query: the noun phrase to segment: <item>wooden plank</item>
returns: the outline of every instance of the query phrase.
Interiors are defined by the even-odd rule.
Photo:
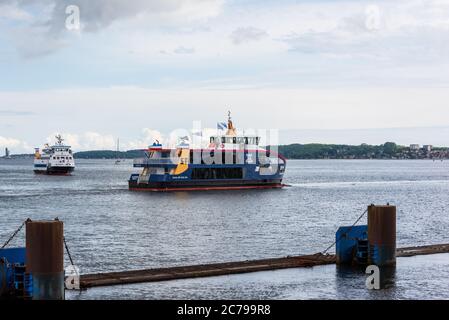
[[[335,255],[326,255],[318,254],[316,255],[310,255],[280,258],[246,261],[241,261],[211,264],[175,267],[128,271],[81,275],[80,284],[82,288],[120,284],[162,281],[191,278],[216,276],[273,270],[290,268],[305,267],[312,267],[318,265],[335,264]]]
[[[242,261],[185,266],[124,271],[81,275],[80,280],[81,288],[137,283],[163,281],[183,279],[237,274],[293,268],[311,267],[321,265],[336,264],[336,259],[335,255],[324,255],[319,253],[312,255],[292,256],[280,258],[267,259],[247,261]],[[424,255],[442,253],[449,253],[449,244],[440,244],[436,245],[431,245],[415,247],[407,247],[397,249],[397,257],[409,257],[419,255]]]
[[[396,254],[397,257],[409,257],[419,255],[426,255],[442,253],[449,253],[449,244],[438,244],[434,245],[429,245],[423,246],[409,247],[401,248],[397,249]]]

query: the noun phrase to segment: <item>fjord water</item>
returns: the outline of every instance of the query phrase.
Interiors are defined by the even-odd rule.
[[[333,242],[336,229],[342,225],[351,225],[370,203],[397,205],[397,246],[409,246],[440,243],[449,243],[449,161],[411,160],[325,160],[289,161],[284,181],[292,186],[281,190],[227,191],[163,193],[141,193],[127,191],[127,179],[134,170],[130,159],[116,166],[113,160],[78,160],[76,171],[69,177],[33,175],[31,160],[12,160],[0,159],[0,239],[2,243],[26,219],[51,219],[58,217],[65,222],[65,236],[76,264],[86,273],[276,257],[320,252]],[[392,287],[376,293],[365,289],[365,276],[362,271],[356,272],[337,269],[334,265],[305,269],[297,269],[200,279],[90,289],[82,293],[67,293],[68,299],[141,299],[174,298],[313,299],[317,298],[336,299],[350,298],[363,299],[449,298],[449,254],[399,259]],[[16,246],[24,246],[24,231],[10,244]]]

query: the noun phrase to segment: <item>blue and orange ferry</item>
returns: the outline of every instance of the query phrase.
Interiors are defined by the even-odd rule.
[[[134,167],[143,168],[141,174],[132,174],[129,180],[129,189],[139,191],[182,191],[205,190],[228,190],[281,188],[285,185],[282,182],[286,166],[286,160],[283,156],[269,150],[259,147],[260,137],[248,135],[238,135],[229,114],[228,122],[219,124],[222,128],[227,129],[226,134],[211,136],[207,148],[191,148],[188,137],[183,138],[176,148],[164,149],[160,143],[156,142],[145,151],[146,157],[134,160]]]

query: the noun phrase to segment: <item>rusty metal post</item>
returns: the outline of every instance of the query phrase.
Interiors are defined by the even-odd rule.
[[[369,254],[369,263],[379,266],[396,266],[396,207],[388,205],[384,206],[378,206],[372,205],[368,207],[368,232]]]
[[[53,221],[28,221],[26,224],[26,272],[31,273],[33,281],[33,300],[64,300],[64,256],[63,233],[63,222],[55,220]]]

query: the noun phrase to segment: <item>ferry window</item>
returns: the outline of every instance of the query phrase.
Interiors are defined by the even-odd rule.
[[[215,142],[215,138],[213,137],[210,138],[210,143],[214,143]]]
[[[215,179],[243,179],[243,168],[194,168],[192,171],[192,179],[200,180]]]
[[[260,137],[257,137],[256,139],[256,143],[258,146],[260,139]]]
[[[248,144],[248,137],[245,137],[245,144]]]
[[[224,137],[222,137],[221,140],[222,143],[226,143],[226,138]]]
[[[233,143],[236,144],[237,142],[237,140],[234,136],[233,141]]]

